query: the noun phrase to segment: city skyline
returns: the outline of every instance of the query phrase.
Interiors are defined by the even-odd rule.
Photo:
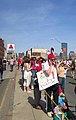
[[[1,0],[0,3],[0,38],[4,39],[6,42],[6,44],[15,44],[16,52],[22,52],[27,50],[31,48],[46,48],[50,50],[51,46],[52,47],[54,48],[56,53],[59,53],[61,50],[61,43],[67,43],[68,45],[68,54],[71,50],[72,51],[76,52],[76,46],[75,48],[76,42],[76,32],[75,34],[76,28],[76,6],[76,1],[74,0],[63,0],[65,1],[57,0],[38,0],[40,1],[34,0],[24,0],[20,1],[16,0]]]

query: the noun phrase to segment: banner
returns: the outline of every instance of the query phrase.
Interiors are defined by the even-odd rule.
[[[56,75],[55,71],[52,71],[52,72],[49,77],[44,71],[39,71],[41,72],[37,72],[38,81],[39,85],[39,90],[43,90],[57,83],[58,83],[57,75]]]

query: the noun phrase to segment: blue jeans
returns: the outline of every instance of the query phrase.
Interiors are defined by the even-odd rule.
[[[31,80],[31,84],[33,87],[34,83],[34,79],[36,75],[36,71],[33,69],[31,71],[32,73]]]
[[[59,83],[61,88],[64,94],[65,84],[65,78],[63,77],[59,77]]]

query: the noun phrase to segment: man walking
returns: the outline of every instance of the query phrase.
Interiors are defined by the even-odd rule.
[[[0,60],[0,84],[1,84],[3,77],[3,66],[2,57]]]

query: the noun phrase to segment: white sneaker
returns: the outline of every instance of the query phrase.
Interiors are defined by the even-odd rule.
[[[32,93],[32,91],[30,90],[28,90],[27,93]]]
[[[34,90],[34,86],[31,86],[31,89]]]
[[[26,92],[26,90],[23,91]]]
[[[47,116],[50,117],[52,117],[52,112],[47,112]]]

